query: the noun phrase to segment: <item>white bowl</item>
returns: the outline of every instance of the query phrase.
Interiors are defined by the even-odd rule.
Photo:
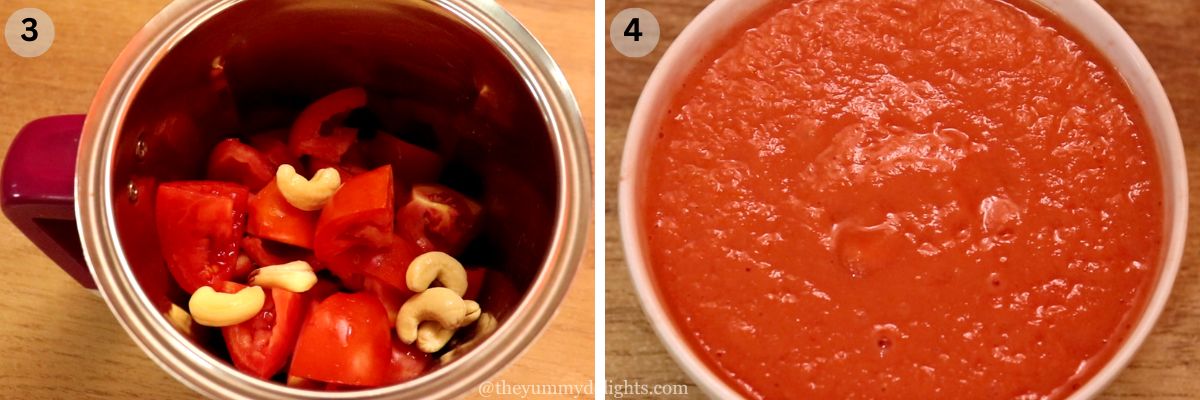
[[[619,192],[619,219],[626,258],[641,305],[662,342],[676,361],[698,386],[714,398],[737,398],[742,397],[708,368],[686,342],[685,336],[667,315],[645,257],[640,206],[640,190],[652,141],[656,138],[660,122],[676,91],[696,65],[719,41],[760,9],[771,4],[771,0],[716,0],[702,11],[682,32],[661,59],[648,80],[639,99],[628,130],[620,173]],[[1188,201],[1185,159],[1177,123],[1167,97],[1154,71],[1135,43],[1113,18],[1095,2],[1074,0],[1035,0],[1077,30],[1102,53],[1129,85],[1151,131],[1160,163],[1164,194],[1164,242],[1157,281],[1136,325],[1130,335],[1103,368],[1069,398],[1074,399],[1092,398],[1103,390],[1129,361],[1148,335],[1166,303],[1180,264],[1185,238]]]

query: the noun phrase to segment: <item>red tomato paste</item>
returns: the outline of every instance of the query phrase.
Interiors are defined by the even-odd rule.
[[[1151,137],[1127,86],[1100,54],[1065,24],[1037,6],[993,0],[900,1],[889,0],[810,0],[779,4],[727,38],[693,71],[669,109],[651,153],[642,207],[649,258],[658,287],[674,322],[712,370],[747,397],[821,399],[875,398],[1026,399],[1066,397],[1094,375],[1126,338],[1154,281],[1163,237],[1162,188]]]

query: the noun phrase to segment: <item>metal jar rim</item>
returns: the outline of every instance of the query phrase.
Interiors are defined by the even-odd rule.
[[[452,364],[403,384],[351,392],[326,392],[293,388],[247,376],[195,345],[169,325],[137,283],[117,239],[113,210],[113,172],[118,134],[137,91],[163,56],[199,25],[243,0],[178,1],[169,4],[134,36],[107,73],[90,108],[82,134],[76,168],[76,215],[85,255],[98,288],[115,317],[138,346],[173,377],[203,395],[219,398],[284,398],[307,399],[394,398],[446,398],[461,395],[505,367],[527,349],[552,318],[566,292],[585,250],[591,195],[591,175],[585,129],[576,102],[559,67],[524,27],[496,3],[465,0],[424,0],[461,20],[464,24],[488,39],[513,65],[527,85],[544,116],[553,141],[558,180],[556,212],[552,239],[540,271],[521,303],[491,338]]]

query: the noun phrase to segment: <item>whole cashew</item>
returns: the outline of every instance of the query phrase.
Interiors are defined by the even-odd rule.
[[[408,345],[418,340],[418,329],[422,322],[435,322],[440,326],[452,331],[468,324],[477,319],[480,312],[478,304],[472,301],[465,301],[450,289],[439,287],[434,287],[417,294],[407,300],[401,307],[397,314],[396,321],[396,329],[401,340]]]
[[[249,284],[259,286],[283,289],[295,293],[305,292],[313,287],[318,279],[312,268],[306,261],[299,260],[288,263],[263,267],[252,271],[249,276]]]
[[[196,290],[192,295],[189,301],[189,306],[194,322],[201,325],[212,327],[222,327],[235,325],[250,319],[260,312],[265,302],[265,291],[259,286],[249,286],[236,293],[226,293],[216,292],[211,286],[203,286]]]
[[[293,166],[287,164],[283,164],[278,167],[276,175],[276,185],[287,202],[298,209],[306,211],[316,211],[322,208],[341,186],[340,174],[333,168],[324,168],[316,172],[310,181],[297,173]]]
[[[478,304],[474,301],[466,300],[467,313],[464,320],[460,326],[452,328],[446,327],[434,321],[427,321],[419,323],[416,342],[419,349],[427,353],[433,353],[438,351],[444,347],[451,339],[459,327],[464,327],[476,322],[482,314]]]
[[[411,291],[419,293],[426,290],[435,279],[444,287],[451,290],[460,297],[465,294],[468,286],[467,275],[465,270],[461,263],[446,253],[434,251],[422,254],[413,259],[406,273],[406,284]]]

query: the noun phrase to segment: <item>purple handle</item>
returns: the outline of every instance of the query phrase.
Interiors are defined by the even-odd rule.
[[[92,289],[96,287],[85,261],[75,220],[74,185],[76,158],[85,115],[62,115],[38,119],[22,127],[10,146],[0,174],[3,196],[0,200],[0,208],[9,220],[43,252],[83,286]]]

